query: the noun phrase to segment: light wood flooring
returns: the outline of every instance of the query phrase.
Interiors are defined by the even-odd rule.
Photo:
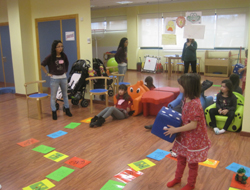
[[[74,172],[59,182],[50,179],[56,186],[52,189],[59,190],[99,190],[110,179],[117,181],[113,176],[118,173],[128,168],[127,164],[144,159],[149,154],[158,149],[162,149],[168,151],[172,148],[172,144],[160,139],[144,128],[144,125],[153,124],[155,117],[153,116],[145,117],[141,115],[129,118],[121,121],[108,118],[103,126],[98,128],[89,128],[89,124],[83,123],[75,129],[66,129],[65,126],[72,122],[79,122],[84,119],[96,115],[105,107],[104,104],[94,104],[94,113],[90,114],[90,107],[84,108],[70,104],[70,107],[73,117],[67,117],[62,110],[62,103],[59,101],[60,107],[58,111],[58,120],[54,121],[51,117],[50,100],[47,99],[42,102],[43,112],[43,119],[38,121],[37,116],[36,103],[30,100],[30,116],[27,118],[27,109],[25,97],[11,94],[2,94],[0,98],[0,183],[2,186],[2,190],[18,190],[44,179],[49,174],[62,166],[68,167],[74,169]],[[199,166],[199,171],[195,190],[228,190],[234,173],[224,168],[234,162],[250,167],[249,156],[250,138],[241,136],[237,133],[228,132],[222,135],[215,135],[211,128],[207,128],[209,137],[212,142],[212,146],[208,154],[208,158],[220,161],[216,169],[203,166]],[[178,190],[186,184],[188,173],[188,168],[186,168],[181,184],[176,185],[174,188],[167,188],[166,183],[174,178],[174,174],[176,169],[176,161],[166,158],[160,161],[149,159],[157,165],[156,166],[143,170],[143,175],[130,182],[125,186],[124,190],[165,190],[169,189]],[[139,80],[143,80],[149,75],[153,76],[155,86],[158,87],[166,86],[177,87],[177,78],[181,75],[173,74],[171,81],[167,79],[167,74],[151,74],[132,71],[128,71],[124,79],[132,84]],[[53,147],[58,151],[70,157],[57,163],[44,157],[43,154],[31,150],[39,145],[45,145]],[[81,169],[66,164],[63,162],[75,156],[91,161],[90,164]],[[26,147],[22,147],[16,144],[31,138],[36,138],[39,142]],[[68,132],[68,134],[55,139],[46,136],[60,130]],[[214,95],[219,91],[220,87],[212,87],[204,93],[207,95]],[[203,81],[204,79],[212,80],[218,86],[224,78],[206,77],[202,76]]]

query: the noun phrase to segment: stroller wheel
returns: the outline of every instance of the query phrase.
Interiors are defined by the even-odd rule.
[[[79,101],[79,100],[72,99],[71,102],[73,105],[78,105]]]
[[[87,100],[82,100],[81,103],[82,108],[83,107],[87,107],[89,103],[88,102]]]
[[[100,98],[103,102],[105,99],[105,95],[100,95]]]
[[[108,94],[111,98],[114,94],[113,90],[108,90]]]
[[[59,105],[60,104],[56,103],[56,110],[59,110]]]

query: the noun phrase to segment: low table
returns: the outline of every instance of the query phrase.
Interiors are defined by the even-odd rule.
[[[153,90],[157,91],[172,92],[174,93],[174,99],[177,98],[177,97],[180,93],[180,89],[175,87],[159,87],[161,88],[156,88]]]
[[[173,92],[169,92],[152,90],[153,91],[148,91],[143,94],[142,97],[141,101],[143,105],[143,114],[145,117],[149,115],[151,115],[156,116],[162,107],[165,106],[167,107],[168,104],[175,99],[175,96]]]

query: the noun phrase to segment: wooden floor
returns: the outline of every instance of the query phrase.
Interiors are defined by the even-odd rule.
[[[103,126],[98,128],[89,128],[89,124],[83,123],[75,129],[66,129],[63,127],[72,122],[79,122],[84,119],[95,115],[105,107],[103,104],[94,104],[94,114],[89,113],[90,107],[85,108],[71,105],[72,118],[65,116],[62,110],[62,102],[58,114],[58,120],[54,121],[51,118],[50,102],[49,99],[43,101],[43,119],[38,121],[37,117],[36,106],[35,102],[30,101],[30,118],[27,117],[27,110],[25,97],[8,94],[0,95],[0,119],[1,123],[0,132],[0,182],[3,190],[18,190],[44,179],[49,174],[62,166],[65,166],[76,170],[74,172],[59,182],[51,180],[56,186],[52,189],[59,190],[99,190],[110,179],[115,180],[114,175],[128,168],[127,164],[147,158],[145,157],[157,149],[162,149],[168,151],[172,148],[172,144],[160,139],[144,128],[145,125],[154,123],[155,116],[145,117],[141,115],[120,121],[108,118]],[[195,190],[227,190],[230,185],[233,174],[233,172],[224,168],[234,162],[250,167],[249,156],[250,138],[241,136],[237,133],[228,132],[222,135],[215,135],[212,129],[208,128],[208,135],[213,144],[207,156],[211,159],[221,161],[216,169],[200,166]],[[177,190],[182,188],[186,183],[188,175],[188,169],[186,169],[181,184],[177,185],[173,188],[167,188],[166,183],[174,178],[176,166],[176,161],[166,158],[160,161],[150,160],[156,164],[156,166],[143,170],[143,175],[130,182],[125,186],[124,190],[163,190],[170,189]],[[31,150],[38,145],[45,145],[53,147],[58,151],[70,157],[58,163],[43,157],[43,154]],[[154,79],[156,87],[168,86],[177,87],[177,79],[180,75],[173,74],[172,79],[167,81],[167,74],[151,74]],[[90,164],[81,169],[66,164],[63,162],[75,156],[91,161]],[[124,80],[133,83],[139,80],[143,80],[150,74],[128,71]],[[16,144],[31,138],[39,139],[38,143],[26,147],[22,147]],[[46,136],[59,130],[63,130],[69,133],[59,138],[53,139]],[[206,95],[214,95],[219,91],[220,87],[212,87],[206,91]],[[214,81],[214,84],[220,85],[222,78],[214,78],[201,76],[203,80],[208,79]]]

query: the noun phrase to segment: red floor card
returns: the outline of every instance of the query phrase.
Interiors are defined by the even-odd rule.
[[[74,157],[64,163],[80,168],[82,168],[92,162],[90,161],[89,161],[76,157]]]
[[[177,158],[174,157],[170,155],[172,154],[168,154],[167,156],[166,154],[166,157],[174,160],[177,161]]]
[[[239,188],[237,189],[246,190],[250,190],[250,186],[249,179],[247,179],[247,183],[245,184],[243,184],[235,180],[235,178],[236,174],[234,174],[232,179],[230,187]]]
[[[139,171],[136,171],[130,168],[128,169],[127,169],[121,172],[114,176],[116,178],[122,182],[127,183],[131,181],[141,175],[143,175],[143,173]]]
[[[38,142],[40,141],[33,138],[30,139],[26,140],[22,142],[18,143],[17,144],[23,147],[25,147]]]

